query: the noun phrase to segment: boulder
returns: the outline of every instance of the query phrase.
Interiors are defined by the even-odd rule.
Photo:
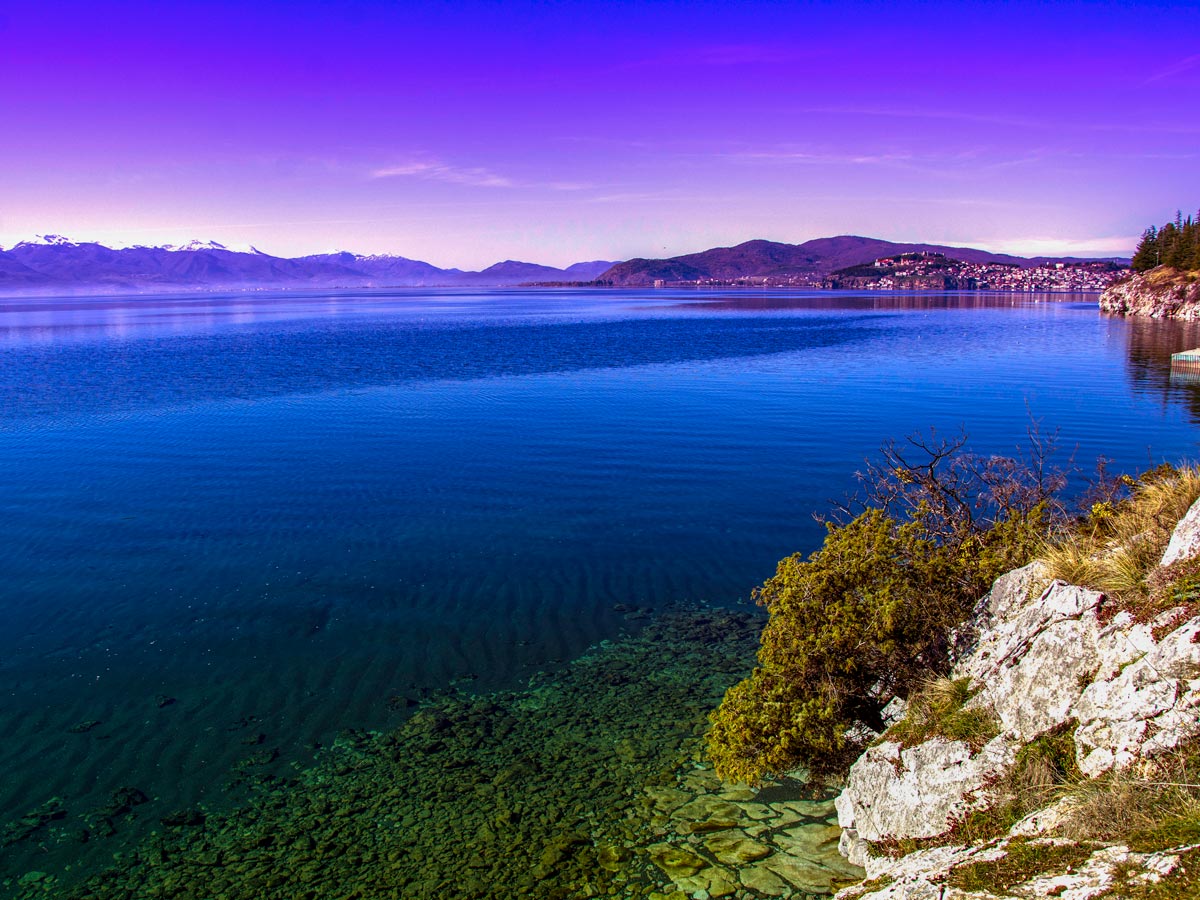
[[[998,672],[1020,663],[1032,644],[1041,633],[1057,624],[1080,619],[1089,613],[1093,614],[1103,596],[1097,592],[1058,581],[1053,582],[1035,599],[1026,598],[1021,602],[1014,602],[1011,576],[1026,572],[1030,566],[1000,578],[981,606],[986,623],[980,629],[979,637],[970,653],[961,658],[955,667],[954,677],[970,677],[983,686]],[[990,598],[999,594],[1001,598],[994,603]]]
[[[1135,659],[1086,686],[1070,711],[1070,716],[1080,723],[1075,733],[1078,762],[1083,774],[1093,777],[1111,769],[1125,768],[1141,757],[1170,749],[1200,733],[1200,619],[1196,616],[1173,630],[1160,641],[1137,653],[1145,645],[1144,634],[1150,630],[1145,625],[1125,630],[1143,639],[1128,642]]]
[[[1166,566],[1178,561],[1192,557],[1200,553],[1200,500],[1196,500],[1175,528],[1159,565]]]
[[[984,803],[986,785],[1011,766],[1015,758],[1016,746],[1002,735],[991,741],[974,755],[968,743],[937,737],[906,750],[897,743],[887,742],[869,748],[851,768],[846,787],[836,800],[839,825],[854,832],[855,840],[872,842],[892,838],[930,838],[944,833],[956,818]]]
[[[990,707],[996,714],[1003,730],[1020,743],[1025,743],[1066,722],[1070,716],[1072,706],[1097,668],[1099,661],[1097,639],[1100,630],[1095,610],[1101,594],[1058,583],[1042,598],[1052,610],[1059,600],[1058,610],[1079,608],[1077,604],[1088,604],[1083,612],[1074,615],[1063,611],[1046,621],[1032,624],[1027,632],[1016,631],[1011,652],[993,659],[993,664],[979,669],[975,681],[982,689],[972,701],[973,705]]]

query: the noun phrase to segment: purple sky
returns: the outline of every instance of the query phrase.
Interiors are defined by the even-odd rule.
[[[963,244],[1022,253],[1128,253],[1142,228],[1200,204],[1200,4],[1139,3],[549,3],[187,2],[9,2],[0,11],[0,246],[49,231],[76,238],[154,244],[203,238],[290,255],[339,249],[396,253],[440,264],[476,268],[509,257],[562,265],[583,259],[670,255],[761,237],[792,242],[839,233]]]

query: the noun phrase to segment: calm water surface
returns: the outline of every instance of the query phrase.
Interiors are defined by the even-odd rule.
[[[1012,452],[1033,413],[1082,464],[1102,453],[1126,470],[1197,454],[1198,388],[1168,382],[1169,353],[1200,344],[1194,326],[1102,318],[1092,297],[920,296],[514,290],[0,300],[0,734],[0,823],[58,797],[73,810],[99,807],[116,788],[135,786],[165,810],[217,797],[253,753],[261,770],[285,773],[343,728],[394,724],[427,690],[511,686],[637,624],[621,606],[654,608],[679,600],[738,603],[791,551],[815,549],[821,534],[810,514],[853,487],[853,472],[882,441],[921,429],[967,430],[981,452]],[[0,851],[0,875],[34,864],[38,850],[23,842]]]

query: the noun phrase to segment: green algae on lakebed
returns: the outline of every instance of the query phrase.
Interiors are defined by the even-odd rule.
[[[348,733],[296,779],[265,781],[251,803],[233,812],[173,819],[105,872],[72,886],[52,874],[4,886],[18,897],[123,898],[379,898],[644,896],[673,889],[645,848],[668,835],[646,798],[647,788],[677,783],[677,772],[695,767],[708,712],[752,664],[761,618],[746,611],[688,607],[667,612],[634,637],[603,644],[560,672],[536,676],[527,691],[436,698],[390,734]]]

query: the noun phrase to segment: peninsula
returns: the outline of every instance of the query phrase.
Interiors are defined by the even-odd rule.
[[[1026,258],[961,247],[899,243],[852,235],[842,235],[793,245],[762,240],[666,259],[635,259],[617,264],[599,276],[595,283],[620,287],[673,286],[733,286],[921,290],[995,289],[1002,290],[1100,290],[1119,275],[1128,265],[1128,260],[1036,257]]]
[[[1130,276],[1113,282],[1101,295],[1100,306],[1102,311],[1117,314],[1179,319],[1191,321],[1200,320],[1200,222],[1177,213],[1174,221],[1157,228],[1151,227],[1144,232],[1132,261]]]

